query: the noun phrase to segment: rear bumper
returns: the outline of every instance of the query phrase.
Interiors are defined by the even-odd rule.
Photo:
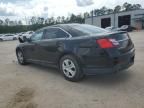
[[[131,63],[130,63],[126,65],[118,65],[113,67],[107,68],[83,68],[83,71],[85,75],[90,75],[103,74],[114,73],[119,72],[123,70],[127,69],[135,63],[133,62]]]
[[[125,54],[122,55],[118,57],[118,63],[113,65],[114,66],[110,66],[106,67],[107,66],[103,67],[85,67],[84,66],[83,71],[85,75],[93,75],[100,74],[113,73],[121,71],[127,69],[134,64],[135,53],[135,49],[133,49],[131,50]],[[111,62],[113,63],[114,62],[113,58],[111,58]]]

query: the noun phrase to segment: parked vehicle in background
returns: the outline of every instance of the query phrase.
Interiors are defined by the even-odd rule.
[[[110,27],[106,27],[105,29],[111,31],[116,31],[117,28],[113,26],[108,26]]]
[[[0,41],[13,40],[17,40],[17,36],[13,34],[4,34],[0,37]]]
[[[24,33],[25,32],[23,32],[22,32],[18,34],[20,38]]]
[[[20,40],[24,40],[23,36],[24,38],[24,36],[28,38],[30,38],[34,32],[33,31],[29,31],[27,32],[23,32],[19,34],[18,39]]]
[[[125,31],[130,32],[134,30],[136,30],[136,28],[129,25],[124,25],[119,28],[113,27],[114,26],[107,27],[104,29],[111,31]]]
[[[116,30],[119,31],[125,31],[130,32],[134,30],[136,30],[136,28],[129,25],[124,25],[122,26]]]
[[[123,32],[119,31],[111,32],[101,28],[95,26],[83,24],[59,24],[61,25],[56,25],[43,28],[37,31],[32,35],[30,39],[25,38],[25,39],[22,43],[17,46],[16,51],[17,58],[19,63],[23,65],[27,64],[28,63],[37,63],[51,66],[58,67],[63,74],[66,79],[72,81],[77,81],[81,79],[85,75],[95,75],[99,73],[111,73],[120,71],[128,68],[134,64],[135,51],[133,42],[127,32]]]
[[[0,34],[0,37],[4,35],[2,34]]]
[[[29,31],[23,34],[23,36],[26,36],[28,38],[32,37],[30,36],[35,32],[31,31]]]

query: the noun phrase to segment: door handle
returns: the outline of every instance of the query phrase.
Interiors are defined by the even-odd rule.
[[[58,42],[57,44],[57,48],[59,51],[63,51],[64,49],[64,44],[62,42]]]

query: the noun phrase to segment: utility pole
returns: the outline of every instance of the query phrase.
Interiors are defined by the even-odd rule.
[[[93,26],[93,9],[91,12],[92,24]]]
[[[115,22],[116,12],[114,10],[114,28],[115,26]]]

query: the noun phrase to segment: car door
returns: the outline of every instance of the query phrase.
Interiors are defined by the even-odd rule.
[[[14,36],[10,34],[8,37],[9,37],[9,40],[13,40]]]
[[[40,40],[41,41],[43,34],[43,30],[40,30],[36,32],[31,36],[30,41],[31,42],[27,42],[27,44],[25,48],[24,49],[24,50],[26,57],[27,58],[32,61],[37,61],[38,59],[39,54],[40,56],[39,45]]]
[[[39,46],[41,53],[41,55],[39,57],[41,61],[44,61],[50,64],[52,64],[56,63],[57,57],[58,57],[60,52],[58,50],[59,44],[65,40],[65,39],[69,37],[69,34],[68,34],[63,30],[57,27],[51,27],[53,28],[48,28],[44,30],[44,34],[41,42],[39,43],[40,47]]]
[[[11,37],[11,35],[5,35],[5,40],[12,40]]]

